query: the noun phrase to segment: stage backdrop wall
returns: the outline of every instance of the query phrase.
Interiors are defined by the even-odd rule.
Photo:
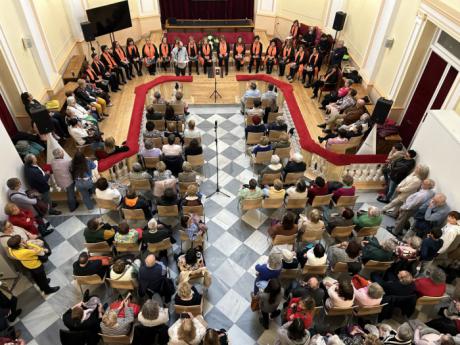
[[[254,0],[219,0],[215,1],[203,0],[159,0],[161,15],[161,19],[162,23],[165,23],[166,19],[171,17],[178,19],[242,19],[246,18],[250,19],[254,19]]]

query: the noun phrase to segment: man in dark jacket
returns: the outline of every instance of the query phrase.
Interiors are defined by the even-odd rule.
[[[392,296],[408,296],[415,295],[415,285],[413,277],[411,273],[402,269],[397,275],[396,280],[391,280],[385,281],[379,273],[375,272],[371,273],[371,281],[379,283],[385,291],[385,295]]]
[[[150,296],[156,293],[163,295],[163,288],[164,282],[163,282],[166,278],[166,270],[165,266],[161,263],[156,261],[155,255],[151,254],[146,257],[145,261],[141,265],[138,275],[139,290],[139,294],[141,297],[148,293]]]
[[[380,196],[376,199],[381,202],[389,203],[392,198],[398,184],[408,176],[412,171],[415,167],[416,161],[415,163],[416,152],[413,150],[408,150],[405,156],[393,162],[390,169],[389,176],[389,182],[386,188],[386,196]]]
[[[73,264],[73,274],[76,276],[88,276],[96,274],[98,275],[103,279],[107,271],[108,266],[103,266],[101,260],[89,260],[89,256],[87,252],[82,252],[79,256],[78,260]]]
[[[38,191],[41,195],[42,200],[48,204],[50,208],[48,212],[52,215],[58,215],[62,213],[52,208],[57,205],[51,201],[50,194],[50,187],[48,182],[50,175],[42,170],[37,164],[37,158],[32,154],[27,154],[24,159],[24,174],[26,181],[30,188]]]

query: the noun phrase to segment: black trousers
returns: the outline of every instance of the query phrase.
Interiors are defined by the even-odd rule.
[[[313,94],[314,96],[318,96],[318,92],[321,87],[324,86],[324,81],[320,80],[318,80],[314,82],[312,86],[313,86]]]
[[[133,72],[133,68],[131,63],[126,63],[128,64],[121,63],[120,67],[124,70],[124,75],[125,73],[126,78],[130,80],[132,77]]]
[[[126,80],[121,67],[117,66],[112,69],[112,73],[113,71],[116,75],[119,84],[120,83],[126,83]]]
[[[211,60],[204,60],[203,67],[204,74],[208,73],[207,72],[207,68],[212,66],[212,64]]]
[[[286,65],[286,63],[281,61],[280,61],[278,65],[279,71],[279,76],[284,76]]]
[[[273,67],[275,63],[276,62],[272,59],[268,59],[266,63],[266,70],[267,74],[271,74],[273,69]]]
[[[48,282],[44,267],[42,264],[41,266],[35,269],[29,269],[33,278],[35,282],[39,287],[42,292],[46,293],[50,291],[50,287]]]
[[[228,68],[229,58],[228,56],[226,57],[222,57],[224,58],[219,57],[218,60],[218,64],[222,69],[222,65],[224,65],[225,69],[225,74],[228,75]]]
[[[142,74],[142,61],[140,60],[136,60],[138,61],[131,61],[132,66],[133,65],[137,72],[138,76],[141,76]]]
[[[153,63],[147,67],[148,70],[150,75],[155,75],[156,71],[156,63]]]
[[[255,61],[256,70],[256,73],[260,72],[259,71],[261,60],[262,59],[258,57],[256,58],[251,57],[249,64],[248,71],[249,69],[249,73],[251,73],[252,67]]]
[[[199,67],[198,60],[194,60],[196,61],[189,61],[188,64],[189,75],[191,75],[192,69],[192,65],[194,64],[195,66],[197,75],[199,75]]]
[[[314,73],[313,69],[312,71],[307,71],[307,70],[305,67],[303,71],[302,70],[303,82],[305,82],[307,75],[308,77],[308,82],[306,83],[310,84],[314,74]]]
[[[163,59],[160,64],[162,68],[163,68],[166,73],[167,70],[167,66],[169,66],[169,61],[165,61],[165,59]]]
[[[119,81],[116,73],[115,72],[111,72],[110,75],[104,77],[104,79],[109,81],[109,84],[112,92],[115,92],[119,90]]]
[[[177,76],[181,76],[179,75],[185,76],[185,74],[186,68],[184,67],[185,68],[180,68],[177,66],[173,67],[175,68],[175,75]]]
[[[292,78],[294,78],[295,75],[299,69],[300,66],[296,64],[294,66],[290,68],[290,71],[289,76]]]
[[[241,60],[237,59],[235,59],[236,70],[239,71],[240,71],[241,68],[243,64],[242,65]]]

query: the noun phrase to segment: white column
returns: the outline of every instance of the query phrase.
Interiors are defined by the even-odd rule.
[[[383,56],[385,40],[388,38],[388,33],[390,30],[401,0],[387,0],[382,2],[382,5],[377,23],[375,27],[375,31],[367,49],[366,58],[360,71],[367,84],[372,84],[381,63],[381,59]]]
[[[0,48],[3,54],[7,64],[7,66],[3,66],[3,68],[9,68],[11,75],[14,79],[16,88],[19,92],[23,92],[27,90],[27,87],[13,53],[9,45],[1,24],[0,22]]]
[[[416,16],[415,20],[411,35],[405,49],[395,77],[391,88],[387,98],[391,99],[395,98],[399,91],[403,81],[403,77],[412,59],[413,55],[418,43],[424,27],[426,23],[426,15],[421,13]]]
[[[161,14],[159,12],[159,5],[158,0],[138,0],[139,15],[142,16],[157,15]]]
[[[38,69],[47,88],[52,89],[60,78],[53,60],[51,56],[49,48],[43,36],[35,10],[30,0],[19,0],[18,3],[19,3],[23,13],[22,13],[26,20],[25,20],[33,42],[32,52],[36,61]]]
[[[87,6],[86,1],[78,0],[65,0],[63,2],[67,15],[69,23],[71,27],[74,38],[78,41],[83,41],[84,37],[81,28],[80,23],[87,21],[86,10]]]

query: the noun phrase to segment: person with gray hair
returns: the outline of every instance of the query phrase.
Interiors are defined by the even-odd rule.
[[[269,279],[275,279],[279,277],[281,272],[282,264],[282,258],[281,253],[271,252],[269,255],[267,263],[263,264],[258,264],[255,266],[256,274],[256,278],[254,284],[254,294],[258,293],[259,289],[264,289],[268,283]]]
[[[298,152],[296,152],[291,155],[290,159],[287,163],[284,168],[284,176],[288,173],[295,172],[304,172],[306,169],[306,164],[304,161],[302,154]]]
[[[152,102],[152,104],[164,104],[166,103],[164,98],[162,98],[161,93],[159,91],[155,91],[154,94],[154,98]]]
[[[137,162],[132,165],[132,170],[128,175],[129,179],[132,180],[139,180],[146,179],[150,180],[153,178],[152,177],[148,172],[144,171],[142,165],[139,163]]]
[[[268,165],[260,171],[259,178],[259,183],[261,183],[264,174],[272,174],[281,173],[283,169],[283,167],[281,163],[280,162],[280,157],[277,155],[272,155],[270,164]]]
[[[383,340],[384,345],[408,345],[412,344],[412,340],[414,335],[412,328],[409,323],[405,322],[406,323],[401,324],[398,329],[397,332],[391,331],[389,335]]]
[[[394,260],[394,253],[397,244],[392,238],[385,240],[381,245],[376,237],[366,237],[361,243],[363,247],[362,251],[362,255],[361,259],[363,263],[365,263],[370,260],[382,262],[388,262]]]
[[[375,227],[380,225],[382,221],[383,217],[382,218],[381,212],[379,208],[374,206],[370,206],[367,211],[358,211],[353,220],[355,227],[356,230],[360,230],[361,228],[370,227]]]
[[[287,132],[287,125],[283,116],[281,115],[279,116],[277,116],[275,122],[270,124],[267,126],[269,131],[282,131]]]
[[[394,226],[388,226],[386,229],[398,237],[402,232],[411,217],[415,214],[419,207],[434,196],[434,192],[435,182],[431,179],[424,179],[421,184],[421,188],[416,192],[408,196],[404,203],[403,203],[399,209],[399,213]]]
[[[387,213],[390,209],[394,209],[392,214],[398,215],[399,209],[410,195],[415,193],[419,190],[421,186],[423,181],[428,178],[429,172],[429,167],[425,165],[419,164],[415,167],[414,171],[410,174],[397,185],[396,190],[397,195],[388,204],[383,207],[382,212]]]
[[[436,193],[431,200],[425,202],[417,211],[414,216],[415,222],[413,228],[415,231],[417,236],[424,238],[432,228],[441,227],[445,222],[447,218],[448,213],[450,212],[450,208],[447,204],[447,198],[445,194],[441,193]]]
[[[52,151],[53,159],[50,164],[51,164],[54,179],[57,186],[66,192],[67,200],[68,207],[70,212],[74,211],[78,208],[79,204],[76,199],[75,188],[75,183],[73,179],[70,171],[71,161],[70,157],[65,158],[64,152],[61,148],[57,148]]]
[[[436,266],[432,266],[428,269],[429,271],[429,277],[416,278],[415,283],[416,292],[418,296],[424,296],[439,297],[444,295],[446,290],[446,275],[444,271],[440,268]]]

